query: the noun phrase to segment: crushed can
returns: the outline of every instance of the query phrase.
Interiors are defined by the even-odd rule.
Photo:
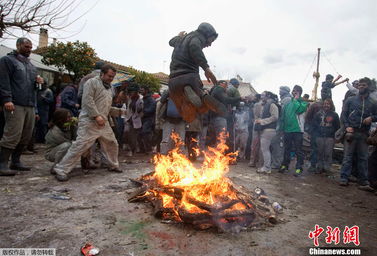
[[[82,254],[85,256],[91,256],[98,255],[99,253],[99,249],[95,247],[91,244],[90,243],[86,243],[81,249]]]

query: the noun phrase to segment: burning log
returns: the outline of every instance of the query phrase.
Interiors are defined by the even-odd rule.
[[[250,193],[243,188],[235,185],[227,178],[223,176],[229,169],[230,155],[225,154],[225,139],[215,148],[211,148],[208,154],[205,152],[205,160],[202,169],[198,170],[192,164],[184,155],[179,152],[179,142],[177,148],[170,152],[168,156],[159,156],[155,157],[155,171],[142,176],[138,179],[132,181],[140,187],[128,198],[128,202],[146,201],[150,202],[154,209],[154,214],[157,218],[190,224],[199,229],[216,228],[222,231],[238,232],[243,229],[264,223],[277,223],[276,215],[269,202],[267,197]]]
[[[143,185],[131,194],[128,200],[129,202],[133,202],[142,201],[148,196],[148,189],[149,189],[147,185],[145,184]]]

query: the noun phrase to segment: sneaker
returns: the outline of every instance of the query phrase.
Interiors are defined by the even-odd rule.
[[[294,174],[295,177],[298,177],[302,175],[303,170],[301,169],[296,169],[295,173]]]
[[[284,173],[284,172],[288,171],[288,170],[287,166],[283,165],[281,165],[279,171],[280,173]]]
[[[358,189],[369,192],[373,192],[375,191],[370,185],[366,184],[367,185],[360,185],[359,184]]]
[[[254,163],[250,162],[248,164],[249,167],[256,167],[256,165]]]
[[[68,175],[64,174],[56,174],[55,177],[58,181],[63,182],[68,181],[69,179]]]
[[[340,186],[348,186],[348,180],[344,179],[341,179],[339,183]]]
[[[116,167],[113,168],[109,168],[108,171],[112,172],[121,173],[124,171]]]
[[[260,168],[258,168],[256,172],[259,173],[263,173],[270,174],[271,173],[271,169],[268,169],[264,167]]]
[[[187,98],[196,108],[200,108],[202,106],[202,102],[200,98],[194,91],[191,87],[192,86],[185,86],[184,89],[184,93]]]

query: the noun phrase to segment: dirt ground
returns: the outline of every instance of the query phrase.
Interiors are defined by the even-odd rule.
[[[0,248],[57,248],[57,255],[80,255],[80,248],[88,241],[100,249],[100,255],[111,256],[130,255],[146,255],[150,256],[167,255],[308,255],[308,248],[313,246],[313,241],[307,237],[317,224],[325,229],[320,238],[320,245],[325,247],[326,226],[337,227],[343,232],[344,227],[358,225],[360,229],[360,247],[363,251],[362,255],[376,255],[377,243],[377,198],[374,194],[358,190],[354,183],[345,188],[337,185],[338,167],[334,166],[334,176],[315,175],[307,172],[300,178],[293,177],[293,173],[283,174],[274,172],[269,175],[258,174],[244,162],[232,166],[228,175],[234,183],[244,186],[251,191],[258,187],[263,188],[271,200],[279,202],[284,207],[280,223],[274,226],[258,230],[243,231],[238,234],[219,233],[213,230],[199,231],[189,226],[180,224],[166,224],[152,216],[151,205],[139,203],[128,203],[127,199],[134,187],[128,178],[135,178],[153,170],[153,165],[147,162],[148,157],[142,155],[128,159],[122,151],[120,160],[124,173],[111,173],[104,169],[91,170],[86,176],[81,170],[75,170],[70,181],[63,183],[59,182],[48,172],[52,164],[43,159],[43,145],[39,145],[39,154],[23,156],[24,162],[34,167],[31,172],[20,172],[14,177],[0,177]],[[62,200],[51,198],[55,195],[69,196],[70,200]],[[345,246],[342,242],[338,246]]]

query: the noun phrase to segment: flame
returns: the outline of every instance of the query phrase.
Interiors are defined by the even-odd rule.
[[[192,162],[182,153],[183,143],[177,134],[173,133],[172,138],[176,145],[174,149],[170,151],[168,155],[158,155],[154,157],[155,168],[155,172],[153,177],[160,185],[174,189],[174,187],[183,191],[183,195],[178,205],[174,204],[174,199],[171,195],[164,193],[159,193],[162,198],[164,207],[177,209],[179,207],[187,211],[195,213],[204,211],[192,203],[194,201],[213,207],[220,206],[226,201],[238,199],[237,195],[231,188],[231,183],[229,179],[225,177],[229,170],[229,163],[235,159],[238,153],[226,153],[228,147],[225,142],[226,140],[226,135],[223,131],[218,138],[219,142],[216,147],[209,147],[208,152],[203,152],[204,156],[204,161],[201,168],[196,168]],[[229,208],[232,210],[241,210],[246,208],[245,204],[238,203]],[[195,152],[199,152],[199,149],[195,149]]]

